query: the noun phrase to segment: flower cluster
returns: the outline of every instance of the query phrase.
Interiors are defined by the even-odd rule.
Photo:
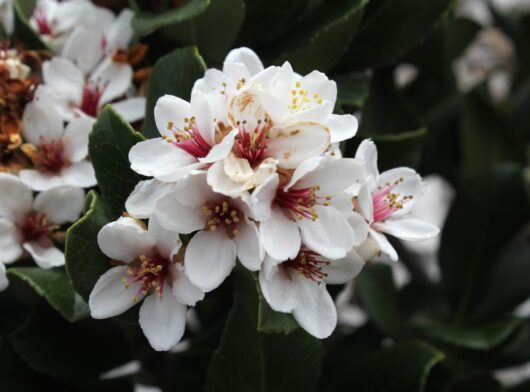
[[[49,50],[31,50],[14,41],[17,45],[12,47],[9,39],[0,47],[0,173],[0,290],[7,285],[4,265],[31,257],[39,267],[48,268],[65,265],[63,250],[66,224],[77,220],[83,208],[84,190],[97,185],[94,170],[88,156],[88,136],[103,105],[109,103],[131,123],[144,118],[145,97],[139,96],[145,78],[138,77],[139,73],[146,76],[146,70],[139,68],[147,51],[145,45],[131,46],[133,32],[131,27],[132,11],[126,8],[118,15],[87,0],[38,0],[28,24]],[[0,12],[9,23],[13,4],[8,1],[0,3]],[[5,30],[11,32],[10,25],[6,21]]]
[[[167,350],[179,341],[184,331],[186,307],[193,305],[225,280],[239,261],[244,268],[258,272],[262,294],[273,310],[292,314],[302,328],[319,339],[329,336],[336,326],[336,308],[325,285],[346,283],[359,273],[365,261],[384,255],[395,261],[398,257],[386,234],[406,240],[423,240],[437,235],[438,229],[427,223],[406,217],[422,192],[422,180],[414,170],[401,167],[379,174],[376,147],[370,139],[361,142],[355,158],[342,158],[337,143],[353,138],[358,128],[355,116],[333,114],[337,93],[336,84],[317,70],[303,77],[294,71],[289,63],[265,68],[255,53],[246,47],[229,52],[222,70],[210,69],[193,86],[190,102],[166,94],[157,101],[154,114],[160,137],[138,143],[129,152],[131,168],[139,174],[153,178],[140,182],[127,200],[125,216],[103,227],[98,236],[98,244],[115,266],[101,276],[91,294],[89,303],[93,317],[102,318],[118,315],[143,299],[140,311],[140,325],[153,347],[158,350]]]

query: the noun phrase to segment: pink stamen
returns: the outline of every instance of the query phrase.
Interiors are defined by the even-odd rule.
[[[296,218],[300,220],[304,218],[315,220],[319,217],[315,209],[315,206],[320,205],[328,206],[331,196],[322,197],[315,194],[320,188],[318,185],[313,187],[296,189],[291,188],[287,191],[281,188],[278,188],[275,199],[275,203],[284,209],[292,213]]]
[[[35,212],[32,212],[27,215],[25,220],[23,224],[20,228],[25,242],[33,241],[38,240],[43,237],[48,237],[58,226],[48,221],[45,214],[39,214]]]
[[[294,260],[289,260],[281,264],[285,268],[289,268],[297,271],[307,278],[318,283],[329,274],[322,271],[322,267],[330,264],[329,261],[321,259],[319,254],[308,249],[302,249]]]
[[[34,161],[36,166],[39,167],[45,171],[55,173],[59,172],[62,168],[66,166],[68,162],[64,159],[64,144],[61,139],[57,141],[45,142],[41,143],[37,151]]]
[[[175,139],[165,137],[166,140],[183,150],[197,159],[206,157],[211,149],[212,147],[203,137],[195,122],[195,117],[189,118],[191,119],[185,118],[184,120],[186,124],[183,129],[177,128],[173,122],[168,122],[167,129],[173,133]]]
[[[235,143],[236,153],[242,158],[246,159],[252,167],[261,162],[265,154],[267,147],[267,136],[268,120],[266,119],[263,121],[259,119],[256,128],[250,132],[247,130],[246,121],[241,122],[237,122],[239,129],[239,134],[236,139]]]
[[[100,100],[106,88],[106,84],[103,88],[96,84],[88,83],[84,85],[82,99],[79,109],[86,114],[93,117],[97,117],[99,106]]]
[[[37,6],[34,12],[34,17],[40,34],[42,35],[46,35],[53,36],[53,31],[51,26],[47,18],[46,12],[44,8],[42,7]]]
[[[395,212],[403,208],[404,204],[413,198],[412,195],[403,196],[398,193],[394,193],[393,191],[398,184],[403,181],[403,177],[392,183],[388,183],[382,188],[372,195],[373,211],[373,223],[381,222],[387,219]]]

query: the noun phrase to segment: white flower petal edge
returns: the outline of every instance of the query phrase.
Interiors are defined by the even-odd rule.
[[[5,264],[0,263],[0,292],[4,290],[8,287],[9,283],[6,274],[6,269],[4,265]]]

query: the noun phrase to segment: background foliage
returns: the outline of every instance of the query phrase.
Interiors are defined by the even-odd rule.
[[[153,1],[131,0],[137,41],[149,44],[148,60],[154,66],[148,90],[146,119],[139,135],[110,108],[103,110],[90,137],[90,154],[100,186],[88,194],[83,218],[69,229],[66,243],[67,269],[42,270],[23,266],[9,270],[11,285],[0,297],[0,391],[33,391],[36,384],[43,390],[72,391],[131,391],[135,383],[157,386],[165,391],[347,391],[530,391],[530,381],[506,388],[496,379],[497,370],[530,362],[530,315],[512,311],[530,297],[530,213],[527,189],[530,130],[530,14],[493,14],[493,24],[514,43],[515,52],[508,94],[497,100],[487,79],[463,93],[455,79],[454,64],[483,28],[474,21],[455,15],[453,0],[215,0]],[[441,278],[438,282],[426,275],[426,261],[396,243],[411,280],[397,286],[390,265],[379,263],[368,265],[356,280],[353,300],[369,316],[359,327],[339,326],[331,338],[320,342],[299,329],[293,319],[273,312],[264,301],[251,272],[241,270],[197,306],[194,324],[203,328],[189,328],[178,352],[154,353],[137,327],[134,309],[115,320],[90,320],[85,301],[99,275],[107,268],[107,260],[98,249],[95,235],[103,225],[121,215],[125,198],[141,178],[129,169],[127,152],[137,141],[157,135],[151,111],[158,97],[167,93],[188,99],[193,82],[209,67],[220,67],[229,49],[244,45],[253,48],[268,65],[290,61],[299,73],[320,69],[338,82],[339,96],[336,112],[360,113],[361,127],[356,138],[342,147],[345,156],[352,156],[361,139],[370,137],[379,145],[381,170],[403,165],[414,167],[423,175],[440,174],[457,192],[442,233],[438,259]],[[18,36],[31,46],[43,45],[26,24],[31,2],[15,0]],[[135,371],[112,377],[102,374],[132,361],[141,365]],[[404,64],[415,69],[416,75],[405,84],[395,81]],[[119,1],[99,1],[117,9],[126,5]]]

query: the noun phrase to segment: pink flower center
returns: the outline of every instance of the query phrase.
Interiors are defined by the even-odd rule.
[[[393,213],[403,208],[404,204],[412,199],[413,195],[406,195],[404,196],[398,193],[393,192],[394,188],[401,182],[404,181],[402,177],[392,183],[388,183],[383,187],[379,187],[376,193],[372,194],[373,210],[373,223],[375,223],[383,221],[390,217]]]
[[[283,208],[284,210],[288,210],[293,216],[295,218],[300,220],[304,218],[315,220],[319,217],[314,206],[321,205],[328,206],[331,196],[329,195],[325,197],[319,196],[315,193],[321,189],[318,185],[313,187],[296,189],[291,188],[287,191],[278,187],[275,199],[276,204]]]
[[[35,212],[32,212],[27,215],[25,220],[20,228],[25,242],[34,241],[41,239],[43,237],[49,237],[53,231],[57,229],[58,226],[48,221],[45,214],[39,214]]]
[[[92,117],[97,117],[98,113],[99,105],[101,98],[107,86],[101,87],[95,83],[88,82],[84,85],[82,99],[79,108],[82,112]]]
[[[237,125],[239,129],[239,134],[236,138],[235,143],[235,151],[238,156],[247,160],[252,167],[253,167],[260,163],[264,157],[267,147],[267,131],[269,127],[269,123],[267,119],[263,120],[258,120],[257,125],[250,133],[246,126],[246,121],[241,122],[237,120]]]
[[[136,295],[133,296],[133,300],[137,301],[141,296],[145,296],[149,294],[156,293],[161,297],[163,296],[165,278],[168,272],[168,259],[164,258],[157,254],[150,256],[141,255],[127,270],[126,275],[127,276],[121,279],[126,288],[128,288],[133,284],[139,284],[140,287]]]
[[[328,274],[322,271],[322,267],[330,264],[330,262],[325,260],[321,259],[319,254],[313,251],[306,249],[300,251],[296,258],[293,260],[289,260],[281,264],[285,268],[293,269],[297,271],[307,278],[313,281],[320,283],[320,281],[328,275]]]
[[[184,120],[186,124],[183,129],[178,129],[172,121],[168,122],[167,129],[172,132],[174,136],[174,140],[166,137],[166,140],[183,150],[197,159],[207,156],[212,147],[202,136],[197,126],[195,117],[185,118]]]
[[[35,166],[40,168],[45,171],[56,173],[60,171],[64,167],[68,164],[64,157],[64,144],[61,139],[57,141],[53,141],[46,143],[41,143],[33,159]]]
[[[34,18],[38,28],[39,32],[39,34],[52,36],[54,35],[51,24],[48,20],[45,9],[42,7],[37,6],[35,9],[34,14]]]
[[[206,228],[211,231],[215,231],[220,228],[224,227],[228,235],[232,238],[238,235],[238,224],[240,221],[240,214],[238,210],[232,207],[228,200],[224,200],[220,202],[207,204],[202,207],[202,212],[207,218]]]

